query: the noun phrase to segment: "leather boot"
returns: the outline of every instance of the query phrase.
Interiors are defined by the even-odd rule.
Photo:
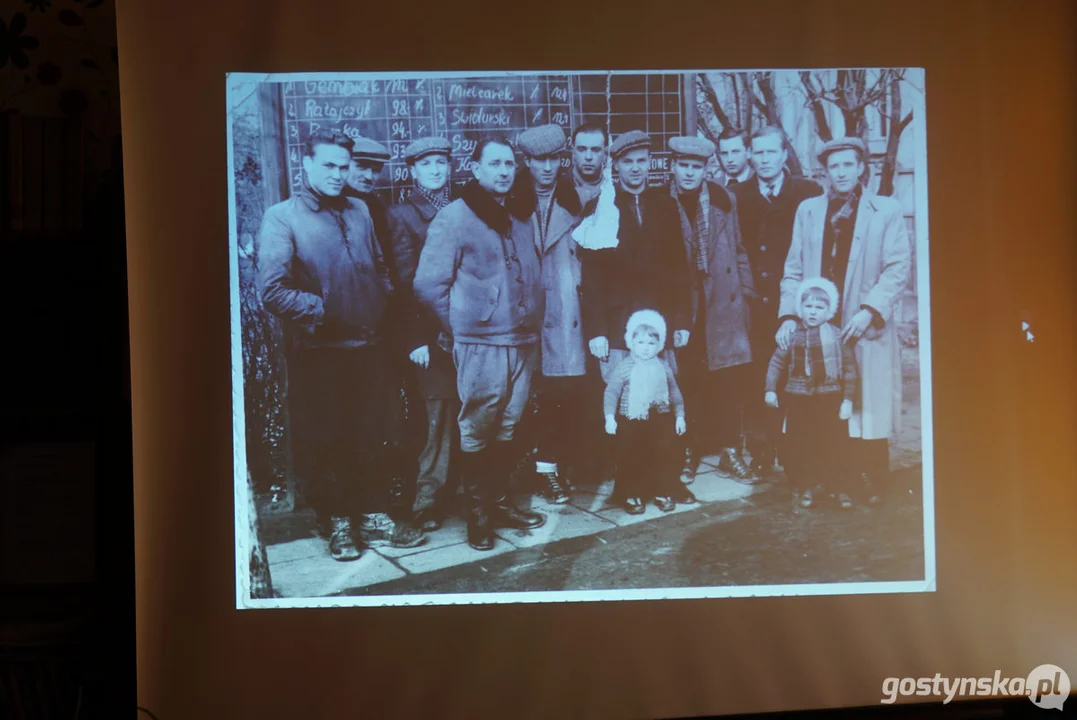
[[[490,508],[490,520],[495,528],[528,529],[535,529],[544,525],[546,521],[545,515],[540,513],[515,507],[511,502],[508,496],[510,473],[515,463],[510,450],[510,444],[506,442],[496,442],[489,450],[492,456],[490,462],[493,496],[493,501]]]
[[[475,452],[462,452],[460,458],[463,484],[465,489],[467,508],[467,543],[475,550],[484,551],[493,550],[495,543],[494,527],[489,516],[489,486],[490,468],[486,467],[489,462],[489,450]]]

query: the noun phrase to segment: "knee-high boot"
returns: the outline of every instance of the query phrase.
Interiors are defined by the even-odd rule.
[[[460,453],[460,468],[466,496],[467,510],[466,514],[468,544],[473,548],[481,551],[492,550],[495,543],[494,527],[491,521],[490,514],[491,497],[490,484],[492,478],[490,464],[490,449]]]

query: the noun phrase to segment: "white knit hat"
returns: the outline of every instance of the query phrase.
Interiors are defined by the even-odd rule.
[[[626,345],[630,345],[633,336],[636,330],[642,325],[652,326],[659,334],[659,346],[664,347],[666,340],[666,323],[661,314],[653,310],[647,309],[634,312],[627,321],[625,337]]]
[[[826,294],[829,304],[828,313],[824,318],[824,322],[828,322],[836,315],[839,304],[839,293],[835,284],[826,278],[818,277],[802,281],[798,289],[796,307],[798,316],[804,318],[803,301],[806,291],[813,289],[820,289]]]

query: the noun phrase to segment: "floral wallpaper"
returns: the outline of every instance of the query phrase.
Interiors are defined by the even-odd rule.
[[[117,41],[114,0],[9,0],[0,13],[0,116],[19,115],[30,117],[67,117],[80,120],[83,126],[88,180],[107,169],[111,161],[110,144],[120,133]]]

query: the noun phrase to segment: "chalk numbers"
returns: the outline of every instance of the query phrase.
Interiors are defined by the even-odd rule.
[[[410,115],[409,108],[407,100],[397,99],[392,99],[392,117],[406,117]]]
[[[393,182],[407,182],[410,176],[408,167],[398,166],[392,169],[392,178]]]
[[[393,121],[391,124],[391,137],[403,140],[408,139],[409,135],[407,122],[402,121]]]
[[[293,123],[289,123],[289,137],[292,142],[299,142],[300,140],[299,132],[297,123],[291,122]]]

